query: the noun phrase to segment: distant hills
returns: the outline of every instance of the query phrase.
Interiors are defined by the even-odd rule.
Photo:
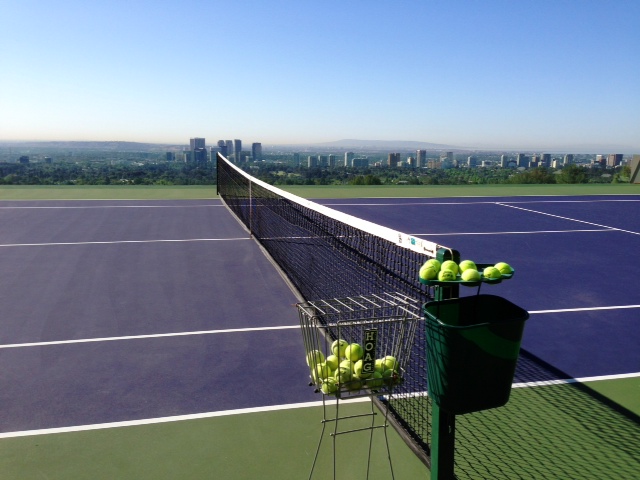
[[[419,149],[430,150],[467,150],[467,148],[462,148],[449,145],[417,141],[395,140],[368,140],[346,139],[336,141],[321,143],[316,145],[321,146],[360,149],[381,149],[388,150],[396,149],[415,150]]]

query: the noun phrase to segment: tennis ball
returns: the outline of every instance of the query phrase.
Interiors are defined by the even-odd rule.
[[[321,389],[322,393],[327,394],[327,395],[335,393],[337,389],[336,380],[333,378],[329,378],[322,382]]]
[[[395,373],[393,370],[385,370],[382,375],[382,379],[385,384],[390,384],[394,383],[394,379]]]
[[[347,367],[339,367],[335,372],[335,373],[334,377],[337,383],[342,384],[350,381],[352,377],[352,372],[350,371],[352,370]]]
[[[316,365],[325,361],[325,357],[323,353],[321,351],[317,350],[312,350],[307,353],[306,357],[307,365],[310,366]]]
[[[333,372],[331,368],[324,363],[321,363],[316,366],[316,370],[317,378],[324,380],[332,376]]]
[[[504,262],[500,262],[496,264],[495,263],[495,268],[497,268],[501,273],[502,274],[506,274],[506,275],[514,273],[513,272],[513,268],[508,264]]]
[[[364,379],[368,378],[371,374],[371,372],[363,372],[363,360],[358,360],[354,365],[353,374],[362,379]]]
[[[479,281],[481,280],[481,276],[479,272],[475,269],[469,269],[471,268],[464,270],[461,275],[461,279],[464,281]]]
[[[366,383],[368,387],[373,388],[378,388],[382,386],[384,381],[383,379],[383,375],[379,371],[375,371],[369,379],[367,379]]]
[[[432,265],[426,265],[421,268],[419,272],[419,278],[422,280],[432,280],[436,278],[437,278],[438,270]]]
[[[356,376],[352,376],[350,381],[347,384],[347,388],[350,390],[360,390],[362,387],[362,380],[358,377]]]
[[[497,279],[501,278],[502,274],[501,273],[497,268],[491,266],[487,267],[483,270],[483,275],[485,278],[492,279]]]
[[[469,260],[463,260],[458,264],[460,274],[461,274],[468,269],[478,270],[476,265],[474,261]]]
[[[433,266],[436,270],[436,272],[440,270],[441,268],[441,263],[437,259],[433,258],[428,260],[423,264],[423,267],[429,266]]]
[[[444,270],[451,270],[456,276],[458,273],[459,268],[458,265],[452,260],[445,260],[441,265],[441,271]]]
[[[386,371],[387,370],[393,370],[397,371],[399,368],[399,364],[394,356],[392,356],[388,355],[383,358],[383,365]]]
[[[446,269],[442,269],[438,274],[438,280],[443,281],[452,281],[456,280],[456,275],[453,271]]]
[[[352,373],[354,370],[354,362],[351,362],[353,361],[347,359],[340,362],[339,367],[341,367],[348,368]]]
[[[353,362],[357,361],[363,357],[364,351],[361,345],[357,343],[352,343],[347,346],[345,350],[345,357]]]
[[[331,350],[333,354],[339,358],[343,358],[344,356],[345,350],[348,345],[347,341],[343,339],[338,339],[333,342],[331,346]]]
[[[335,371],[338,367],[340,362],[338,357],[334,355],[330,355],[326,358],[325,362],[331,369]]]

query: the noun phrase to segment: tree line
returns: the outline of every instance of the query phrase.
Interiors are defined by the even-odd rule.
[[[310,168],[283,163],[267,162],[259,162],[241,165],[250,174],[268,183],[276,185],[390,185],[399,184],[422,185],[504,184],[599,183],[627,182],[631,171],[628,166],[612,169],[588,168],[573,164],[558,170],[542,167],[523,170],[495,167],[436,169],[411,169],[380,167],[348,168],[344,167],[326,168]],[[80,162],[28,163],[0,163],[0,185],[211,185],[216,183],[216,172],[215,163],[152,162],[131,162],[86,161]]]

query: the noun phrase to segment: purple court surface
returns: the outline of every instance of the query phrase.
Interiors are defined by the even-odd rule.
[[[218,200],[186,201],[96,201],[0,202],[0,363],[0,433],[172,416],[320,400],[305,384],[307,374],[293,293],[256,243]],[[575,378],[640,372],[640,292],[636,286],[640,264],[640,195],[636,196],[322,200],[322,204],[460,251],[462,257],[485,263],[507,261],[517,269],[513,278],[498,285],[482,286],[482,292],[502,296],[530,311],[522,348]]]

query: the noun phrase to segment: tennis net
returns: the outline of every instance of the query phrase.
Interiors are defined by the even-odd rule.
[[[397,293],[413,299],[418,307],[434,296],[429,288],[418,281],[418,269],[428,258],[435,257],[441,246],[358,218],[291,194],[252,177],[219,154],[217,164],[217,186],[220,197],[268,253],[297,292],[301,301],[308,301],[343,298],[352,296]],[[427,396],[425,338],[424,326],[422,321],[416,335],[404,384],[396,391],[389,407],[398,427],[415,452],[427,463],[430,422],[430,404]]]

